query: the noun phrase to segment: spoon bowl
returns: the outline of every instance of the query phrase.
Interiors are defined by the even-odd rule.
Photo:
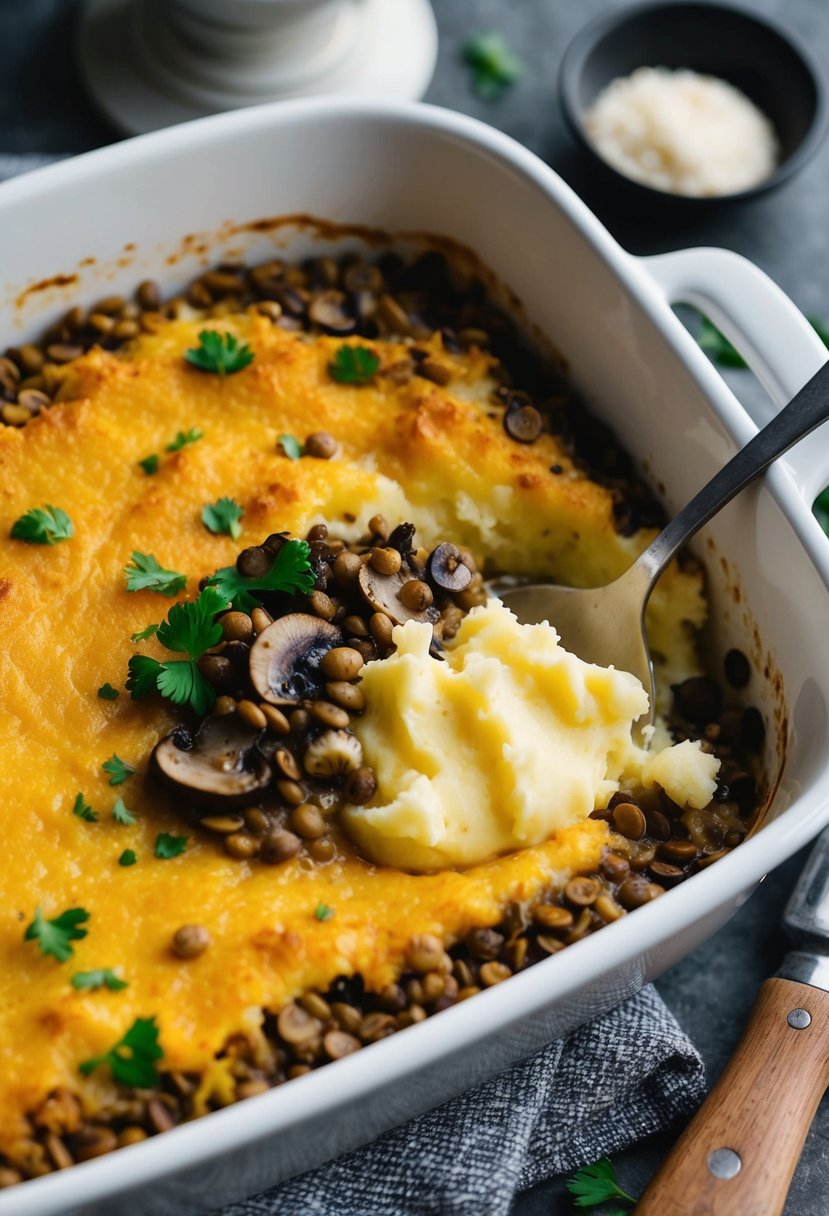
[[[652,588],[665,567],[698,530],[788,449],[829,418],[829,363],[825,363],[798,393],[764,428],[733,456],[661,532],[624,574],[603,588],[577,589],[546,584],[518,585],[500,589],[500,598],[522,623],[548,622],[556,629],[565,648],[588,662],[631,672],[639,679],[649,696],[649,711],[634,724],[635,741],[644,743],[643,729],[653,721],[654,692],[653,671],[644,625],[644,613]]]

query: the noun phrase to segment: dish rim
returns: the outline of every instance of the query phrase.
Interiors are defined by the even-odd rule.
[[[392,1081],[457,1052],[483,1037],[495,1022],[504,1029],[541,1009],[552,999],[580,990],[601,976],[656,950],[666,938],[740,896],[767,872],[808,841],[829,821],[829,772],[823,772],[802,804],[788,808],[732,853],[670,892],[669,904],[649,905],[579,942],[579,951],[566,951],[542,963],[512,976],[510,980],[409,1029],[420,1036],[394,1036],[372,1045],[374,1068],[366,1068],[363,1052],[292,1081],[287,1101],[279,1088],[185,1124],[168,1133],[101,1158],[15,1186],[0,1195],[0,1216],[37,1216],[121,1192],[188,1169],[214,1156],[220,1141],[222,1154],[258,1141],[289,1123],[298,1123],[342,1105],[376,1087],[378,1074]],[[735,443],[744,442],[754,431],[753,423],[667,304],[666,298],[642,261],[626,253],[574,192],[540,159],[507,136],[477,120],[433,106],[379,104],[311,99],[265,106],[209,118],[139,137],[37,171],[0,186],[0,216],[44,192],[59,195],[62,184],[90,179],[122,165],[138,171],[145,160],[173,156],[178,148],[207,147],[217,136],[322,117],[380,123],[392,129],[411,125],[472,144],[492,157],[498,168],[519,174],[568,219],[683,362]],[[768,473],[764,484],[776,500],[829,593],[829,543],[800,496],[790,469],[782,462]]]

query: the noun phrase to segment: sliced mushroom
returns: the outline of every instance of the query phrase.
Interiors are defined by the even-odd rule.
[[[335,335],[344,335],[353,333],[356,328],[356,319],[349,307],[347,298],[341,291],[327,290],[315,295],[308,308],[308,318],[326,332]]]
[[[270,783],[272,772],[269,763],[256,747],[260,732],[246,725],[233,715],[207,718],[194,738],[177,729],[161,739],[152,753],[151,764],[156,773],[187,796],[188,801],[228,808],[237,805],[246,805]]]
[[[322,693],[326,678],[320,670],[320,661],[331,648],[344,645],[344,638],[340,629],[321,618],[304,613],[289,613],[275,621],[260,633],[250,650],[250,676],[252,684],[261,698],[274,705],[288,705],[315,698]]]
[[[341,777],[361,767],[363,759],[362,747],[357,737],[345,729],[329,730],[322,732],[307,748],[303,761],[306,772],[310,775],[322,778]]]
[[[463,591],[472,581],[473,571],[466,563],[463,555],[456,545],[450,542],[446,542],[437,546],[430,555],[427,564],[429,578],[435,586],[451,593]]]
[[[403,561],[399,571],[393,574],[384,575],[374,569],[369,562],[361,566],[358,577],[359,587],[368,605],[376,612],[384,612],[396,625],[411,620],[433,623],[438,619],[439,613],[432,605],[420,609],[409,607],[399,598],[402,588],[417,578],[407,562]]]

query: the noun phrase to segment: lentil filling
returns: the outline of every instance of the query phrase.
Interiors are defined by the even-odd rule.
[[[60,756],[12,747],[0,771],[0,795],[9,800],[28,763],[44,774],[30,793],[44,808],[9,846],[9,863],[28,875],[2,942],[37,998],[33,1045],[50,1064],[41,1079],[14,1074],[0,1134],[0,1187],[102,1155],[302,1075],[474,996],[662,895],[741,843],[762,807],[763,717],[749,704],[752,668],[741,651],[728,652],[722,678],[701,669],[689,636],[705,617],[701,567],[685,556],[655,593],[650,623],[661,675],[665,741],[697,740],[722,762],[715,798],[701,810],[677,805],[660,789],[621,789],[602,810],[547,842],[457,873],[386,874],[360,857],[338,823],[340,806],[370,804],[378,785],[352,726],[364,709],[363,666],[394,654],[393,627],[412,619],[430,624],[437,659],[470,610],[485,601],[489,573],[553,576],[572,583],[606,582],[633,560],[662,521],[661,508],[612,434],[583,408],[556,362],[533,353],[476,279],[460,275],[441,253],[429,252],[407,261],[394,254],[216,266],[171,301],[148,281],[129,300],[113,296],[71,311],[39,341],[10,348],[0,361],[0,476],[34,494],[46,485],[23,461],[77,462],[59,485],[70,523],[32,511],[35,501],[12,500],[31,517],[0,550],[0,617],[16,662],[0,703],[7,739],[20,735],[28,697],[41,715],[42,732],[57,738],[67,705],[84,704],[66,728],[82,733]],[[53,684],[37,683],[44,636],[26,635],[42,593],[44,607],[79,640]],[[118,1072],[119,1035],[141,1030],[139,1074]],[[186,1021],[151,993],[177,986],[206,1022]],[[88,952],[100,940],[125,943],[123,959]],[[110,781],[89,775],[101,746],[117,748],[103,767]],[[73,609],[69,593],[87,580],[91,596]],[[62,1057],[66,1042],[85,1044],[85,1054]],[[102,433],[111,445],[103,465],[95,453]],[[113,920],[110,937],[95,937],[106,914]],[[140,409],[125,437],[123,411]],[[132,450],[155,432],[155,451]],[[101,810],[111,784],[112,812]]]

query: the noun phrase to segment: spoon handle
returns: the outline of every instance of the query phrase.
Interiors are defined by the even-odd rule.
[[[697,531],[746,486],[767,469],[770,464],[829,417],[829,361],[818,371],[782,410],[743,447],[732,458],[671,521],[640,556],[635,564],[640,576],[646,577],[648,592],[658,576],[677,551],[690,540]]]

